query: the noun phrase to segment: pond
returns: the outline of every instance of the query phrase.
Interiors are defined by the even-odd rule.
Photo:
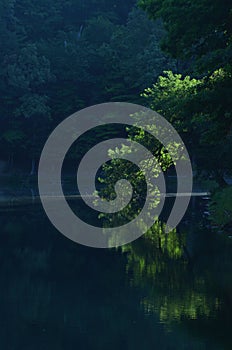
[[[117,249],[97,249],[81,246],[62,236],[51,224],[45,214],[40,203],[32,200],[18,205],[1,204],[0,209],[0,339],[1,349],[50,349],[81,349],[85,350],[124,349],[160,349],[232,349],[231,329],[232,321],[232,240],[225,236],[212,232],[207,222],[200,214],[205,204],[201,197],[197,197],[190,205],[189,210],[178,229],[164,236],[159,223],[154,229],[152,237],[145,236],[130,244]]]

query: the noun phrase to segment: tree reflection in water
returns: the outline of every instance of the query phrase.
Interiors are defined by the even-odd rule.
[[[212,233],[194,232],[198,237],[194,245],[188,238],[191,232],[182,229],[180,233],[175,230],[168,235],[164,234],[164,226],[157,222],[146,236],[120,249],[102,250],[83,247],[68,240],[53,229],[39,206],[0,214],[1,233],[0,238],[0,346],[5,349],[102,349],[172,349],[231,349],[230,335],[231,315],[231,245],[221,237],[213,236],[209,238]],[[192,252],[188,257],[186,251]]]
[[[232,286],[231,272],[232,268],[232,245],[228,238],[219,237],[203,230],[197,232],[179,232],[175,229],[168,234],[164,232],[165,225],[158,221],[143,238],[124,247],[123,251],[127,256],[127,273],[131,276],[130,280],[133,287],[143,288],[145,296],[141,298],[141,304],[146,315],[154,314],[158,315],[160,322],[166,325],[169,331],[178,324],[187,327],[194,326],[197,330],[199,325],[204,326],[201,333],[213,331],[216,325],[223,328],[223,333],[230,332],[230,322],[229,309],[231,313],[232,300],[231,296]],[[198,241],[193,248],[192,256],[190,256],[186,243],[188,234],[197,235]]]

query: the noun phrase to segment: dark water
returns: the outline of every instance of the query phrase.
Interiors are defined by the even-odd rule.
[[[198,217],[197,208],[202,204],[199,199],[194,212],[190,211],[178,231],[165,236],[158,225],[154,229],[152,237],[142,238],[120,249],[103,250],[84,247],[70,241],[57,232],[51,225],[39,204],[5,208],[1,207],[0,216],[0,345],[3,350],[50,349],[82,349],[86,350],[123,349],[232,349],[232,240],[225,236],[216,234],[206,228],[207,224]]]

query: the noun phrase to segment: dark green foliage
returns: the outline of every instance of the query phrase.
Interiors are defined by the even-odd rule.
[[[0,145],[2,150],[2,157],[8,158],[14,154],[19,158],[39,156],[40,150],[50,131],[67,116],[87,106],[108,101],[124,101],[147,104],[170,120],[183,137],[198,167],[214,174],[218,179],[231,169],[230,147],[231,141],[231,71],[231,6],[229,1],[208,0],[189,2],[178,0],[172,1],[140,0],[139,4],[155,21],[149,20],[144,12],[137,8],[133,0],[122,1],[116,0],[102,1],[46,0],[41,1],[29,0],[8,1],[0,0],[0,43],[1,47],[0,68],[0,93],[1,97],[0,112]],[[161,51],[160,44],[161,40],[167,53],[178,60],[172,59]],[[141,91],[155,84],[141,96]],[[164,70],[169,72],[167,76],[161,74]]]
[[[201,69],[207,70],[219,68],[228,61],[232,54],[231,49],[232,20],[231,1],[227,0],[198,0],[194,1],[176,0],[139,0],[140,7],[146,10],[151,18],[162,18],[168,34],[163,43],[163,47],[169,52],[177,58],[184,58],[188,57],[193,63],[197,60]]]
[[[189,78],[170,75],[166,78],[161,78],[153,88],[146,91],[146,95],[149,99],[151,106],[177,125],[180,132],[187,134],[186,139],[191,146],[190,150],[195,153],[200,167],[214,173],[218,179],[226,172],[231,171],[232,167],[230,153],[232,122],[232,106],[231,102],[232,88],[232,26],[232,5],[230,1],[207,0],[187,1],[177,1],[139,0],[140,6],[147,11],[151,18],[162,18],[167,32],[163,45],[166,51],[178,59],[184,60],[188,63],[184,72],[191,75],[194,88],[191,87]]]
[[[38,157],[42,146],[52,129],[67,116],[87,106],[103,102],[116,101],[141,102],[140,94],[144,88],[153,82],[164,69],[173,69],[175,65],[174,61],[168,59],[160,49],[159,42],[164,34],[163,23],[150,21],[142,11],[133,6],[136,1],[103,0],[99,1],[91,0],[84,1],[64,0],[26,0],[10,1],[0,0],[0,43],[1,47],[0,68],[0,93],[1,97],[0,112],[1,123],[0,138],[0,144],[3,158],[8,158],[13,155],[20,159]]]

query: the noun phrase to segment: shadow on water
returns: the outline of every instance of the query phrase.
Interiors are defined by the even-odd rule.
[[[198,215],[196,206],[194,214],[190,211],[179,228],[166,235],[163,224],[157,222],[146,236],[119,249],[103,250],[84,247],[69,241],[54,229],[44,213],[40,203],[24,206],[19,205],[10,210],[2,207],[0,214],[0,339],[2,349],[120,349],[231,349],[232,293],[232,242],[226,237],[212,233],[204,224]]]

